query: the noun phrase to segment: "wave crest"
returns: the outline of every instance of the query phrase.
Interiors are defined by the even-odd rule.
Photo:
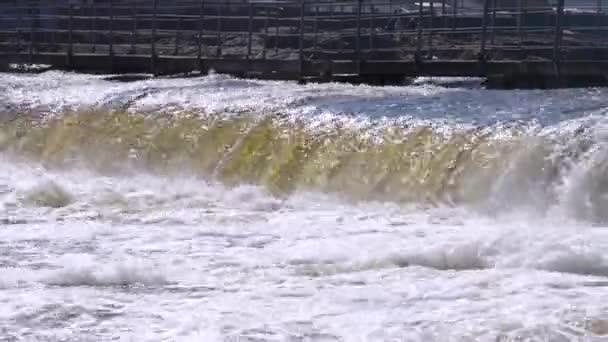
[[[24,115],[0,124],[0,149],[19,157],[42,161],[48,166],[63,167],[83,166],[105,173],[145,170],[161,173],[192,173],[233,185],[242,184],[262,184],[276,195],[286,195],[298,190],[315,190],[336,193],[355,200],[374,200],[475,206],[493,212],[526,208],[544,211],[563,205],[575,217],[597,221],[608,221],[608,184],[606,174],[608,162],[603,139],[586,123],[548,129],[525,123],[476,128],[409,122],[405,119],[367,121],[350,117],[306,118],[276,114],[258,115],[247,113],[219,116],[209,116],[187,113],[181,115],[137,114],[120,111],[107,112],[92,110],[68,113],[48,118],[34,118]]]

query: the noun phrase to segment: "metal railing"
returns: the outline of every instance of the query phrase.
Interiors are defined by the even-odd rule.
[[[560,0],[556,4],[542,7],[528,7],[520,0],[517,7],[498,6],[496,0],[480,0],[479,7],[465,8],[457,0],[329,1],[305,1],[295,2],[191,0],[172,1],[152,0],[108,1],[91,5],[80,5],[47,1],[5,0],[0,3],[0,53],[31,56],[40,53],[61,53],[69,57],[75,54],[90,53],[111,55],[190,56],[206,58],[309,60],[394,60],[411,59],[422,62],[430,60],[505,59],[532,59],[563,60],[608,59],[608,4],[598,1],[594,6],[581,6],[574,9]]]

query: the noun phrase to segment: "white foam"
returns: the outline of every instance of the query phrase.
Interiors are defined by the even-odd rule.
[[[163,285],[169,283],[162,271],[153,265],[149,265],[135,260],[120,260],[105,262],[93,260],[92,256],[86,255],[64,255],[62,258],[63,268],[57,271],[53,271],[42,279],[45,284],[61,286],[102,286],[155,285]]]
[[[105,177],[80,170],[56,171],[3,159],[0,171],[1,215],[10,214],[20,223],[0,226],[0,302],[0,330],[16,331],[33,340],[43,340],[58,330],[52,327],[65,325],[75,339],[111,339],[121,334],[133,340],[220,340],[248,336],[269,340],[329,338],[351,341],[422,340],[470,340],[491,341],[519,336],[552,339],[552,331],[564,331],[572,341],[586,334],[593,340],[603,330],[587,328],[585,322],[602,322],[608,309],[607,272],[608,231],[603,223],[573,220],[566,206],[555,206],[544,215],[524,215],[527,196],[507,196],[496,200],[496,212],[511,202],[521,202],[520,209],[501,215],[482,215],[473,209],[402,205],[395,203],[347,203],[330,194],[306,193],[279,200],[257,186],[228,188],[189,177],[173,178],[141,174]],[[459,96],[490,97],[495,92],[453,93],[437,88],[381,88],[338,85],[314,85],[299,87],[289,83],[234,80],[220,75],[191,80],[153,80],[122,84],[103,81],[100,77],[46,73],[41,76],[16,76],[7,87],[16,104],[57,108],[64,105],[114,105],[133,100],[136,106],[157,106],[170,99],[173,107],[200,106],[210,110],[287,107],[310,110],[323,109],[323,96],[338,96],[343,102],[404,96],[399,103],[429,109],[440,99],[429,96],[426,108],[411,98],[415,93],[447,95],[458,108]],[[41,184],[49,180],[75,198],[69,206],[51,210],[22,204],[18,195]],[[564,174],[563,198],[579,201],[582,194],[601,189],[596,183],[582,183],[594,163],[602,164],[601,144],[575,172]],[[45,326],[32,324],[27,315],[62,305],[69,306],[79,304],[78,315],[49,316]],[[566,124],[534,129],[533,133],[568,140],[582,122],[573,120]],[[560,94],[567,106],[571,93],[536,93],[537,100],[548,105]],[[505,101],[522,102],[527,97],[516,91],[501,98]],[[504,189],[523,187],[515,177],[502,183]],[[589,134],[596,142],[606,138],[599,129]],[[365,127],[366,121],[350,117],[344,121]],[[138,98],[147,91],[155,96]],[[4,81],[14,76],[0,75]]]
[[[238,203],[240,207],[247,208],[256,211],[274,211],[279,209],[282,205],[283,201],[270,195],[269,193],[259,186],[244,185],[240,185],[223,194],[225,202]]]
[[[124,83],[106,81],[103,76],[83,75],[51,71],[35,75],[11,74],[0,74],[0,83],[5,84],[5,93],[0,102],[15,108],[23,108],[55,113],[71,108],[92,107],[112,108],[127,107],[133,110],[175,112],[186,110],[225,114],[247,112],[280,112],[305,115],[314,114],[359,112],[356,106],[348,105],[354,101],[364,103],[368,100],[381,99],[388,97],[424,96],[450,91],[444,88],[427,86],[417,87],[375,87],[363,85],[356,86],[337,83],[298,85],[294,82],[243,80],[224,75],[213,74],[199,78],[150,79]],[[350,101],[342,101],[340,108],[324,109],[326,103],[341,103],[340,98],[348,98]]]
[[[32,275],[27,269],[15,267],[2,267],[0,270],[0,290],[5,290],[19,287],[28,282],[32,280]]]
[[[51,180],[47,180],[34,185],[30,188],[23,190],[21,196],[24,204],[42,207],[59,208],[64,207],[70,204],[74,201],[73,196],[59,185]]]
[[[537,261],[536,266],[541,269],[558,272],[574,274],[608,277],[608,261],[603,254],[598,252],[582,253],[566,248],[561,251],[551,251],[542,257]]]
[[[415,265],[433,268],[440,270],[468,270],[483,269],[489,267],[488,262],[482,254],[477,243],[471,243],[464,245],[439,247],[431,248],[429,250],[404,257],[401,261],[411,265]]]
[[[461,208],[427,208],[384,203],[347,204],[332,196],[305,192],[280,201],[254,185],[229,189],[192,178],[171,179],[144,175],[128,178],[100,176],[79,171],[62,172],[60,176],[45,170],[47,177],[78,195],[78,202],[60,213],[44,216],[44,224],[26,224],[15,230],[0,229],[0,239],[16,251],[23,251],[26,258],[11,257],[21,270],[43,265],[32,273],[8,272],[3,286],[11,292],[24,285],[31,294],[28,306],[76,300],[89,308],[104,307],[106,299],[116,305],[130,302],[128,310],[121,310],[120,318],[106,320],[107,325],[116,329],[122,324],[145,326],[151,329],[131,330],[126,336],[154,339],[188,340],[206,334],[218,340],[230,336],[292,336],[297,331],[307,334],[315,333],[338,336],[348,340],[385,340],[391,336],[409,339],[457,335],[480,339],[493,338],[501,331],[510,336],[520,331],[539,337],[541,325],[554,328],[563,322],[553,313],[566,303],[603,310],[602,287],[582,285],[606,276],[605,248],[608,240],[603,229],[562,221],[535,221],[515,216],[505,221],[483,217]],[[20,178],[19,187],[40,176],[36,168],[18,167],[1,176],[7,181]],[[94,221],[75,212],[114,211],[112,216],[97,216]],[[200,325],[183,319],[197,314],[207,320]],[[154,294],[139,295],[146,288],[154,287]],[[291,322],[313,322],[296,329]],[[157,217],[164,217],[175,223],[161,224]],[[83,318],[70,318],[76,326]],[[222,330],[227,324],[234,327],[231,331]],[[3,298],[16,305],[18,299]],[[600,299],[589,302],[590,295]]]

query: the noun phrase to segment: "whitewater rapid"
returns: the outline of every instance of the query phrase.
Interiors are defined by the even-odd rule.
[[[545,91],[491,91],[480,88],[474,80],[423,80],[409,87],[376,87],[333,84],[299,86],[293,83],[243,80],[220,75],[194,78],[151,79],[125,83],[105,80],[103,76],[50,72],[34,75],[0,73],[0,303],[0,341],[601,341],[608,338],[608,162],[606,89],[580,89]]]

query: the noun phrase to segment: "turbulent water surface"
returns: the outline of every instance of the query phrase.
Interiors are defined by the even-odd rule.
[[[14,341],[602,341],[608,336],[608,89],[580,89],[545,91],[493,91],[481,89],[474,80],[420,80],[411,87],[375,87],[334,84],[312,85],[241,80],[220,75],[120,82],[97,76],[50,72],[39,74],[0,74],[0,340]]]

